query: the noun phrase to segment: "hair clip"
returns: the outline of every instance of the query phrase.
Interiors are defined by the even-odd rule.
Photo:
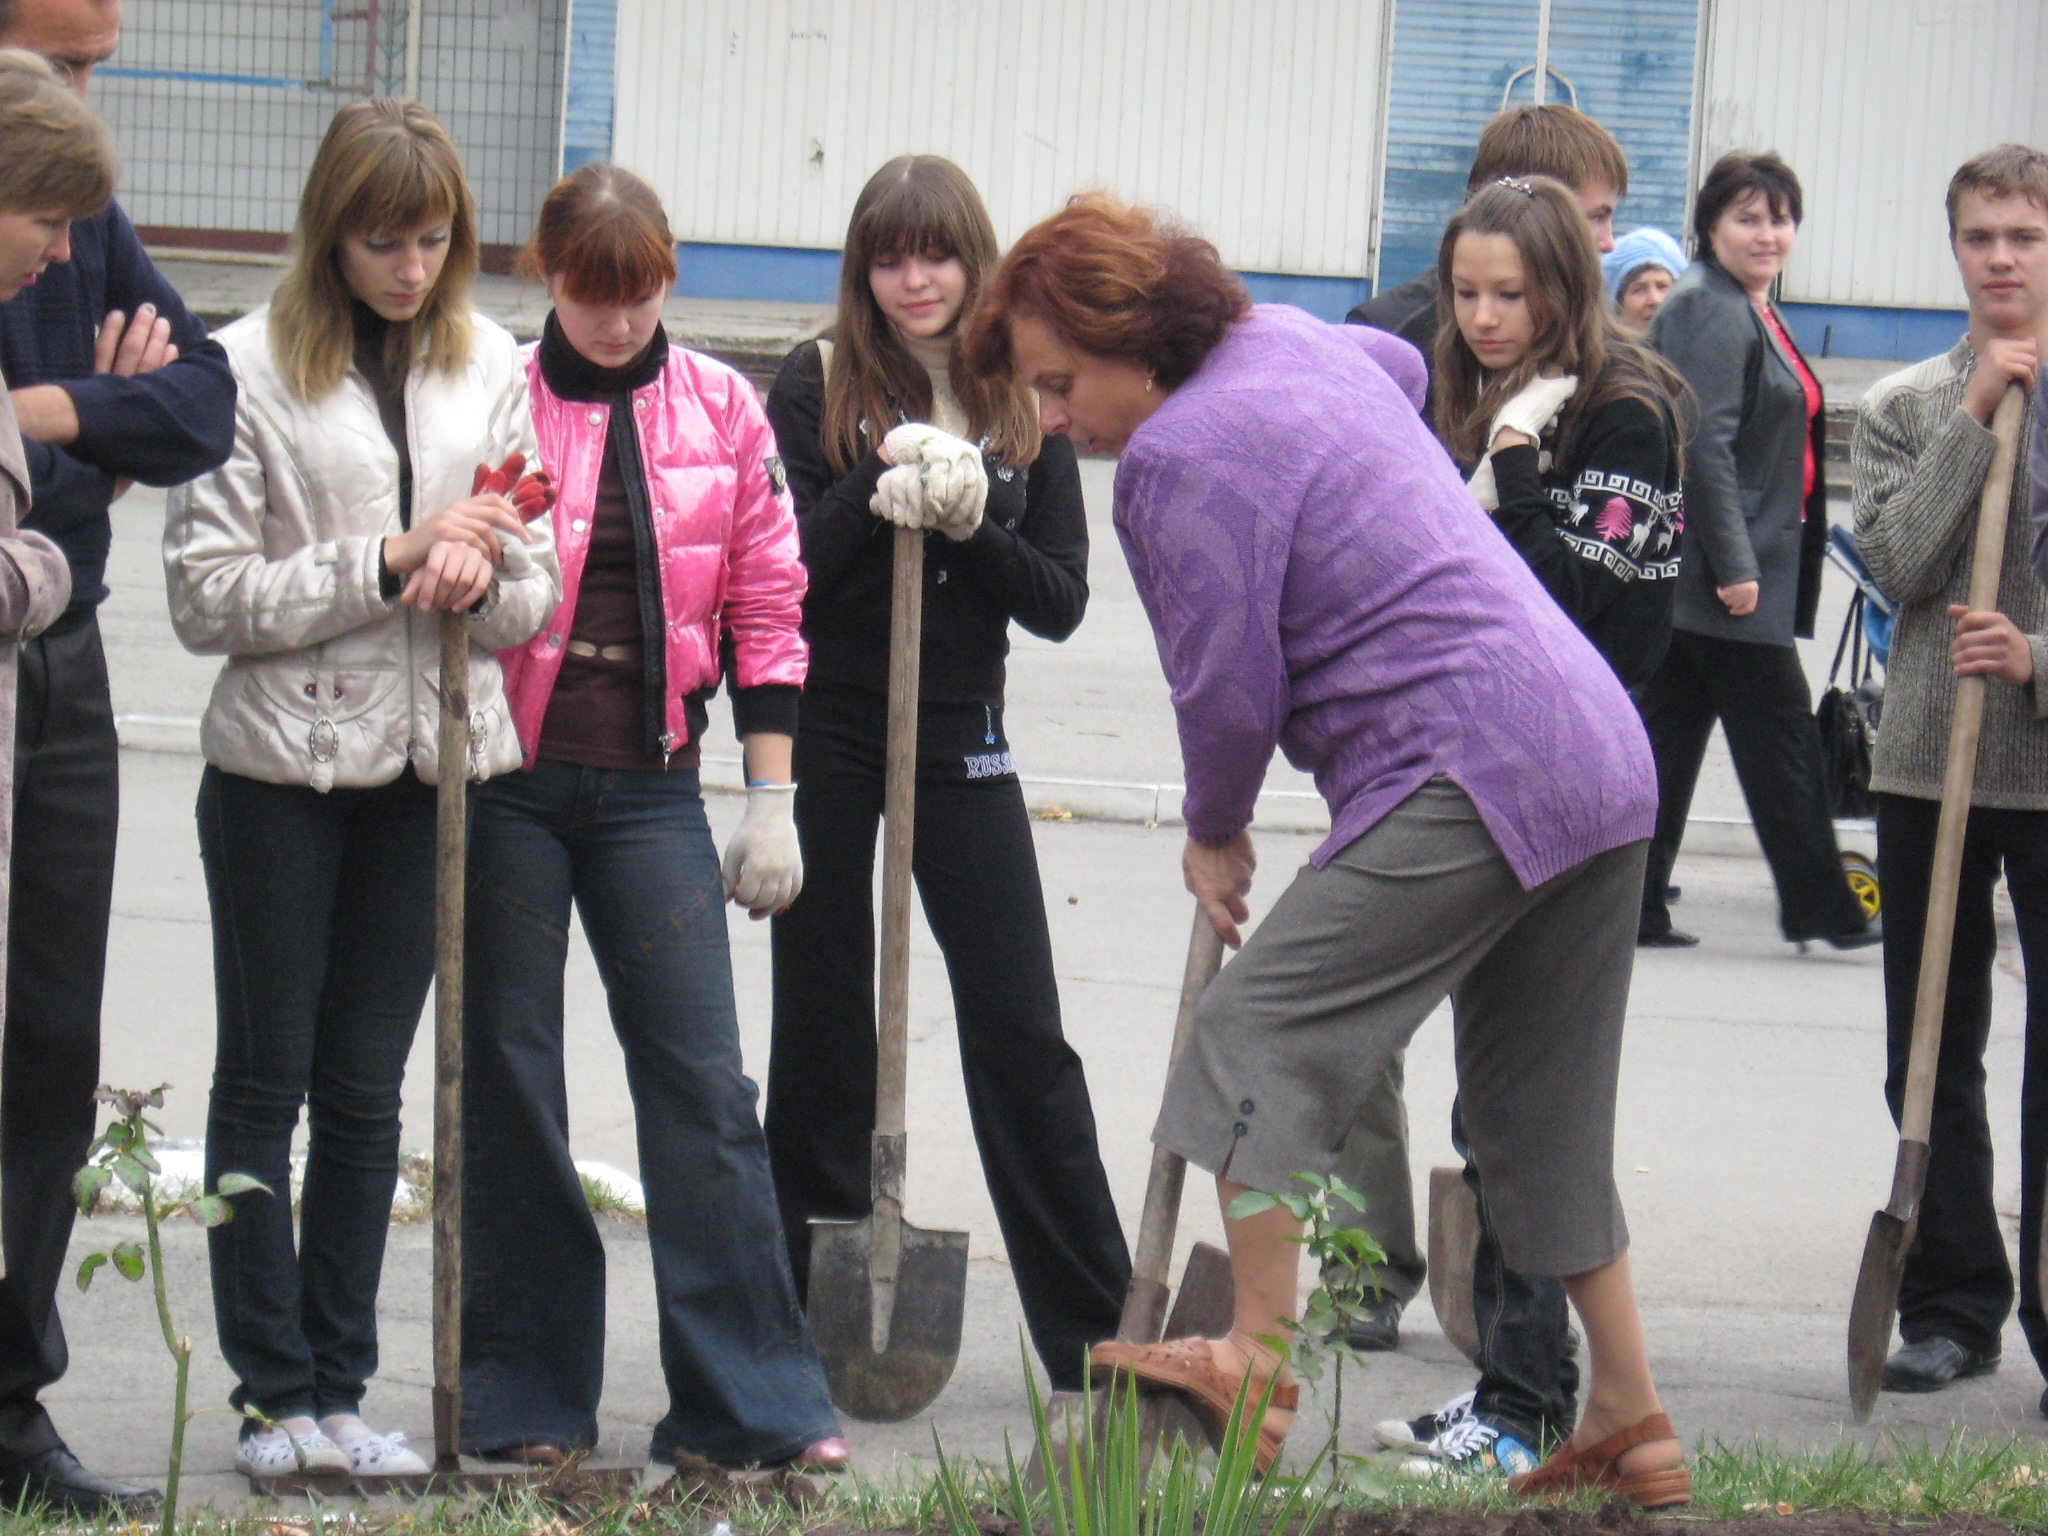
[[[1534,190],[1532,182],[1527,178],[1511,176],[1503,176],[1498,179],[1496,184],[1507,187],[1533,198]]]

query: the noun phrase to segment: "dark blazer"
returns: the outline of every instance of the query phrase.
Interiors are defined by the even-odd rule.
[[[1686,450],[1684,555],[1674,600],[1673,628],[1737,640],[1783,645],[1812,635],[1827,542],[1823,413],[1809,424],[1804,394],[1793,357],[1781,346],[1740,285],[1712,261],[1696,260],[1680,278],[1653,321],[1649,339],[1685,377],[1698,403]],[[1761,584],[1757,608],[1746,617],[1732,617],[1716,595],[1716,589],[1754,578]],[[1810,442],[1817,467],[1813,492],[1802,496],[1804,460]]]

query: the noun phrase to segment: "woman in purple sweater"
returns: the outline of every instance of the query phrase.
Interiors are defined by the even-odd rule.
[[[1079,198],[1022,238],[991,282],[969,343],[977,367],[1011,370],[1039,391],[1043,427],[1119,456],[1114,518],[1173,691],[1186,770],[1186,879],[1226,942],[1237,946],[1255,860],[1247,824],[1274,747],[1317,778],[1334,830],[1202,1002],[1190,1043],[1173,1071],[1154,1140],[1216,1174],[1230,1241],[1238,1311],[1226,1338],[1096,1346],[1096,1363],[1187,1394],[1219,1434],[1242,1382],[1273,1395],[1258,1437],[1262,1467],[1277,1455],[1298,1394],[1269,1341],[1296,1309],[1297,1228],[1283,1207],[1242,1196],[1288,1192],[1297,1172],[1327,1173],[1355,1108],[1391,1058],[1446,994],[1454,1001],[1459,1095],[1503,1250],[1517,1270],[1561,1277],[1584,1323],[1591,1366],[1584,1418],[1572,1440],[1513,1485],[1532,1493],[1598,1485],[1652,1507],[1690,1497],[1681,1449],[1650,1379],[1612,1170],[1613,1103],[1654,777],[1638,717],[1614,675],[1491,524],[1375,353],[1385,339],[1276,306],[1252,308],[1209,244],[1100,195]]]

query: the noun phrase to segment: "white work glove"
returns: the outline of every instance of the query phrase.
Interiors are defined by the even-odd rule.
[[[955,541],[964,541],[978,529],[986,502],[987,474],[978,446],[923,423],[907,423],[894,428],[882,442],[881,457],[897,467],[916,467],[926,500],[926,527],[935,527]]]
[[[1478,504],[1489,512],[1498,509],[1498,494],[1491,459],[1493,441],[1504,428],[1516,431],[1538,442],[1554,422],[1576,389],[1578,381],[1576,374],[1536,378],[1505,403],[1496,414],[1488,432],[1485,451],[1467,485]],[[1539,470],[1549,468],[1549,459],[1539,449]]]
[[[793,902],[801,891],[803,879],[802,859],[794,819],[795,785],[749,785],[744,818],[725,848],[721,866],[725,895],[757,917],[781,912]]]

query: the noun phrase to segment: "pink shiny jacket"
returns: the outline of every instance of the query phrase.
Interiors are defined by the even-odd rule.
[[[738,686],[804,683],[808,649],[798,630],[806,584],[796,523],[771,428],[754,390],[742,375],[711,358],[671,345],[661,375],[630,397],[653,519],[666,637],[664,752],[673,752],[687,741],[685,697],[720,679],[720,626],[732,634]],[[565,598],[533,640],[498,655],[527,767],[532,767],[548,703],[571,638],[611,408],[606,402],[564,401],[548,388],[533,344],[523,352],[540,455],[561,492],[552,514]]]

